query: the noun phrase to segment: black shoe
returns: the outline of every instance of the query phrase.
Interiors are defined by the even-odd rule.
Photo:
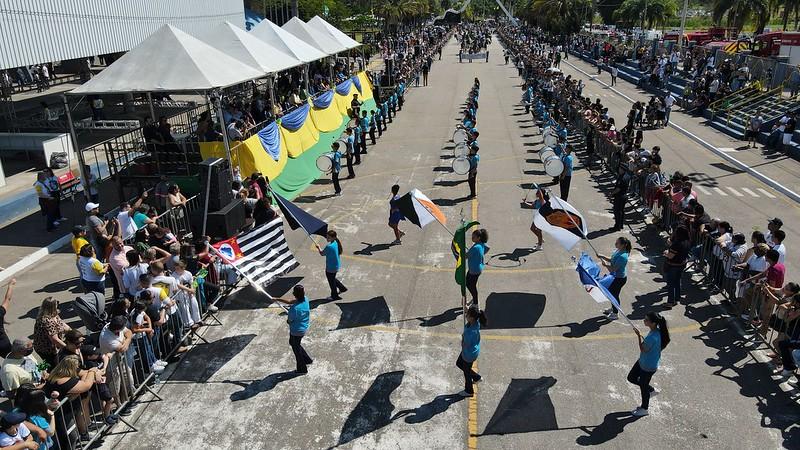
[[[308,359],[305,363],[307,364],[305,365],[312,365],[314,361],[312,360],[314,359],[309,358]]]
[[[339,290],[340,295],[342,293],[344,293],[348,291],[348,288],[344,287]]]
[[[308,372],[307,368],[305,369],[298,369],[294,371],[295,374],[302,375],[307,374]]]
[[[333,300],[342,300],[342,297],[341,297],[337,295],[330,298]]]

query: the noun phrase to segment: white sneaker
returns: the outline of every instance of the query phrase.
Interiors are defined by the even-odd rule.
[[[648,410],[640,407],[638,407],[630,413],[636,417],[641,417],[646,416],[649,414]]]
[[[462,397],[473,397],[474,395],[475,394],[468,393],[464,390],[463,390],[456,395],[460,395]]]
[[[159,374],[163,373],[165,369],[164,366],[157,365],[155,362],[151,367],[151,371],[157,374]]]
[[[800,379],[797,379],[797,378],[793,380],[789,380],[788,383],[791,386],[796,387],[794,388],[800,387]]]
[[[538,251],[542,249],[543,248],[542,244],[537,244],[533,249],[534,251]]]
[[[616,321],[618,318],[618,314],[616,313],[610,312],[612,313],[607,314],[606,317],[608,320],[612,321]]]
[[[156,360],[153,365],[157,365],[163,367],[167,366],[168,364],[168,362],[161,360]]]
[[[218,307],[214,305],[209,305],[207,309],[209,312],[214,313],[218,312]]]

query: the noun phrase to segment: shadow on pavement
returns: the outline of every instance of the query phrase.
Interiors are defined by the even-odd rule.
[[[267,392],[273,389],[282,382],[301,376],[302,375],[292,371],[287,372],[273,373],[261,380],[257,380],[250,383],[237,382],[237,381],[224,380],[223,383],[234,384],[243,387],[243,390],[232,393],[230,396],[231,401],[239,401],[248,399],[254,397],[260,393]]]
[[[388,323],[391,319],[391,313],[383,296],[378,296],[371,299],[347,303],[336,303],[341,310],[341,314],[339,323],[336,329],[346,329]]]
[[[170,381],[186,381],[200,383],[206,382],[220,369],[249,345],[256,336],[255,334],[243,334],[225,337],[215,341],[193,347],[184,357],[170,378]]]
[[[411,424],[421,423],[429,420],[436,415],[440,414],[448,410],[451,405],[465,399],[466,398],[456,394],[446,394],[437,396],[430,402],[413,409],[403,410],[396,413],[391,419],[393,421],[403,417],[406,423]]]
[[[336,446],[340,446],[377,430],[391,423],[394,406],[391,401],[391,394],[401,385],[404,375],[404,371],[393,371],[378,375],[362,398],[348,416],[343,426]]]
[[[625,426],[638,420],[638,417],[632,416],[630,412],[627,411],[623,412],[616,412],[607,414],[604,418],[604,420],[600,425],[593,427],[581,427],[588,435],[580,436],[575,440],[578,445],[585,446],[599,445],[614,439],[623,432]],[[587,428],[592,428],[591,431]]]
[[[422,327],[435,327],[454,320],[463,313],[462,307],[454,307],[434,316],[420,317],[416,319],[420,321],[419,326]]]
[[[563,337],[574,338],[580,338],[597,331],[599,331],[602,326],[611,323],[605,316],[594,316],[586,319],[579,323],[573,322],[559,325],[557,326],[568,327],[570,331],[563,333]]]
[[[558,381],[554,378],[548,376],[535,379],[512,379],[496,409],[481,435],[502,435],[518,433],[525,433],[552,430],[557,430],[558,426],[554,406],[548,391]]]
[[[534,328],[545,309],[546,299],[545,295],[519,292],[507,292],[501,293],[493,292],[487,297],[485,311],[487,318],[487,324],[486,329],[503,329]]]

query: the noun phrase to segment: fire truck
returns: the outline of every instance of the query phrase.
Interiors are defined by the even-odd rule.
[[[752,54],[757,56],[777,58],[793,65],[800,64],[800,32],[770,32],[755,36],[752,48]]]
[[[737,30],[733,28],[716,27],[705,30],[686,32],[683,36],[683,46],[696,45],[704,45],[710,42],[735,40],[737,36]],[[680,34],[680,30],[672,30],[664,34],[663,41],[668,41],[677,42]]]

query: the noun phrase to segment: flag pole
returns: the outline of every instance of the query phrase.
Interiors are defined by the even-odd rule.
[[[253,286],[259,291],[265,295],[271,300],[275,299],[259,284],[254,282],[251,277],[242,271],[234,262],[229,260],[212,246],[207,242],[207,248],[212,251],[215,255],[219,256],[225,263],[231,265],[237,273],[241,275],[244,278]],[[283,310],[288,312],[288,309],[279,302],[272,302],[280,306]]]
[[[321,250],[319,246],[315,240],[311,235],[309,232],[302,223],[302,222],[295,217],[294,219],[307,235],[310,240],[314,243],[318,250]],[[277,198],[274,200],[279,203],[282,203],[280,202],[282,201]],[[288,209],[287,207],[287,211],[288,213]]]

